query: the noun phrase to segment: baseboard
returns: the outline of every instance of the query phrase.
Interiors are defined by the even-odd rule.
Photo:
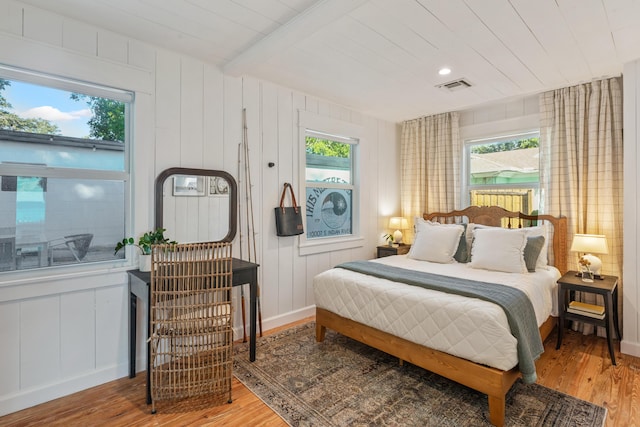
[[[119,365],[110,367],[97,371],[91,371],[84,375],[79,376],[62,381],[48,384],[43,386],[5,395],[0,398],[0,416],[6,415],[21,410],[65,396],[99,385],[127,376],[128,376],[128,362]]]
[[[620,344],[620,347],[621,353],[634,356],[636,357],[640,357],[640,343],[634,342],[630,342],[626,340],[623,339]]]
[[[264,319],[262,322],[262,328],[263,332],[301,320],[315,315],[315,305],[313,305],[283,314]],[[242,338],[243,334],[242,325],[238,325],[234,327],[234,336],[236,340]],[[257,324],[256,329],[257,336],[259,337],[259,327]],[[249,332],[249,326],[247,323],[247,336]]]

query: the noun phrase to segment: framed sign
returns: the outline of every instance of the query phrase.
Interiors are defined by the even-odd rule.
[[[174,175],[173,196],[205,196],[205,178],[201,176]]]
[[[229,184],[227,180],[223,177],[219,177],[209,177],[209,195],[229,195]]]

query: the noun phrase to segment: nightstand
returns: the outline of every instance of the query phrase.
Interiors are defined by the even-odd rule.
[[[403,244],[396,247],[385,245],[377,246],[377,258],[380,258],[395,255],[402,255],[408,253],[412,245],[405,245]]]
[[[617,284],[618,278],[614,276],[606,276],[602,279],[596,279],[591,283],[582,281],[581,277],[576,276],[577,271],[569,271],[558,280],[558,308],[559,312],[558,325],[558,337],[556,349],[560,348],[562,341],[563,331],[566,320],[573,320],[604,327],[606,331],[606,335],[610,355],[613,365],[616,365],[613,344],[613,338],[612,333],[615,331],[617,338],[621,339],[618,323],[618,293]],[[580,314],[573,312],[568,312],[569,305],[574,299],[575,291],[579,291],[589,293],[602,295],[605,303],[604,307],[604,316],[602,319]]]

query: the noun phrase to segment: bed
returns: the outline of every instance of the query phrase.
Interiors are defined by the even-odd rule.
[[[504,424],[506,394],[521,374],[520,369],[527,363],[519,363],[520,343],[510,333],[511,317],[507,318],[507,311],[492,302],[463,295],[452,295],[437,289],[426,289],[397,282],[395,278],[381,277],[348,269],[344,265],[321,273],[314,278],[314,291],[316,299],[316,341],[322,342],[328,328],[483,393],[488,396],[489,421],[498,427]],[[428,231],[451,234],[449,227],[459,229],[464,224],[453,262],[431,262],[421,260],[417,249],[420,242],[418,234],[409,254],[369,261],[375,269],[395,271],[423,270],[442,278],[471,276],[481,281],[518,287],[532,302],[537,338],[541,342],[549,335],[556,323],[557,306],[555,284],[560,275],[566,272],[566,218],[558,218],[547,215],[530,216],[496,207],[470,207],[463,210],[441,213],[424,214],[419,226]],[[544,250],[533,255],[535,261],[527,260],[526,270],[516,272],[485,269],[482,262],[482,242],[497,235],[511,237],[525,233],[523,248],[529,250],[533,241],[544,241]],[[470,254],[462,255],[466,262],[458,262],[458,256],[464,241]],[[489,342],[494,348],[477,348]],[[503,259],[492,252],[488,258]],[[527,372],[526,377],[535,380],[535,363],[533,377]],[[545,239],[533,238],[537,234],[544,235]],[[469,312],[474,315],[462,320]]]

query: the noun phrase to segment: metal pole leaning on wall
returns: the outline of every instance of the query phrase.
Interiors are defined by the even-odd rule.
[[[249,258],[248,262],[257,262],[256,237],[255,227],[253,206],[251,174],[249,164],[248,132],[246,114],[246,108],[243,108],[243,141],[244,149],[245,171],[245,191],[246,199],[247,221],[247,239],[251,235],[253,251],[253,259],[251,255],[251,247],[249,241],[247,242]],[[258,312],[258,315],[260,338],[263,334],[261,309],[260,288],[259,283],[258,282],[256,299]]]
[[[246,325],[246,319],[245,298],[244,285],[240,285],[241,301],[242,327],[243,325],[243,342],[247,342]],[[238,209],[238,223],[239,237],[240,255],[241,259],[243,255],[243,246],[242,239],[243,241],[242,228],[242,216],[241,211],[242,210]],[[241,187],[241,151],[242,143],[238,143],[238,163],[237,167],[238,185],[238,189],[242,188]]]

